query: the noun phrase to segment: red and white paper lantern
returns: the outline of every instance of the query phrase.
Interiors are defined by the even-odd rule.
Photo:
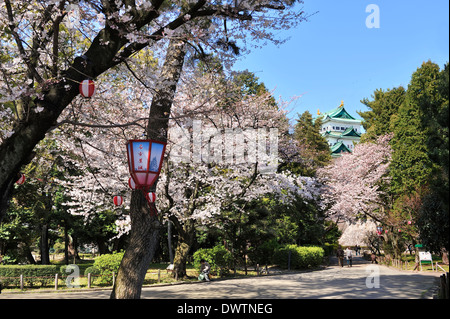
[[[149,192],[147,195],[147,201],[150,203],[154,203],[156,199],[156,193],[152,192]]]
[[[136,184],[133,179],[133,178],[130,177],[128,181],[128,185],[131,189],[135,190],[133,189],[136,189]]]
[[[123,203],[123,197],[119,195],[118,196],[114,196],[113,200],[115,205],[117,206],[121,206]]]
[[[95,85],[93,81],[89,79],[88,79],[81,81],[79,88],[80,94],[84,97],[89,98],[93,96],[95,92]]]
[[[20,185],[24,184],[24,183],[26,179],[25,175],[22,173],[20,173],[20,177],[16,182],[16,184]]]

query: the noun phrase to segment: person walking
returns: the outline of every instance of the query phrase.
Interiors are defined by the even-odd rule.
[[[347,265],[348,267],[352,267],[352,251],[347,247],[346,251],[345,252],[345,256],[347,261]]]

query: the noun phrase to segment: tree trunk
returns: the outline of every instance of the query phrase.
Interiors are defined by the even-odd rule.
[[[106,254],[110,253],[105,240],[103,239],[105,238],[97,237],[96,241],[97,243],[98,249],[99,255]]]
[[[27,258],[28,263],[34,265],[36,264],[36,262],[32,254],[30,247],[26,244],[24,244],[23,250],[26,258]]]
[[[174,257],[172,247],[172,223],[169,219],[168,222],[168,248],[170,264],[173,264],[174,262]]]
[[[111,299],[139,299],[141,294],[141,289],[147,270],[150,265],[159,242],[159,233],[160,223],[156,215],[151,215],[147,202],[141,190],[135,190],[132,194],[130,213],[131,220],[130,241],[120,265],[115,284],[111,295]]]
[[[69,239],[68,230],[67,221],[68,220],[64,219],[64,236],[65,250],[64,248],[65,264],[68,265],[69,265]]]
[[[114,288],[110,299],[136,299],[140,298],[142,285],[145,275],[159,243],[159,229],[161,225],[156,216],[150,214],[150,210],[141,190],[135,190],[132,194],[132,198],[130,206],[130,213],[131,225],[129,243],[120,266]],[[148,138],[164,142],[167,141],[168,124],[170,112],[178,81],[182,71],[186,49],[186,44],[177,40],[171,40],[168,47],[165,60],[160,77],[161,81],[156,87],[156,91],[151,105],[147,133]],[[156,205],[152,203],[152,211],[156,211]],[[156,189],[156,182],[151,188]]]
[[[178,229],[179,237],[174,259],[174,269],[173,274],[174,278],[179,279],[187,277],[186,269],[186,265],[189,252],[194,242],[195,234],[195,222],[192,220],[188,220],[183,223],[182,229]]]
[[[50,263],[49,249],[48,240],[48,226],[47,224],[43,224],[41,230],[40,244],[41,264],[44,265],[49,265]]]

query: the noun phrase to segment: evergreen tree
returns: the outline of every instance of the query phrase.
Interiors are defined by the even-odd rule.
[[[314,119],[313,118],[310,112],[306,111],[302,114],[298,116],[297,122],[294,128],[294,138],[299,144],[303,146],[302,158],[304,159],[306,165],[302,165],[302,167],[297,168],[303,176],[314,176],[317,169],[326,165],[331,161],[331,155],[328,143],[324,137],[319,133],[322,125],[322,119],[321,117]]]
[[[431,175],[435,168],[429,156],[429,151],[428,142],[430,134],[434,134],[425,119],[427,106],[436,98],[437,92],[437,80],[439,73],[439,66],[430,62],[426,62],[413,74],[407,91],[404,103],[399,107],[398,114],[393,116],[391,124],[391,129],[394,133],[394,137],[391,142],[393,152],[391,165],[392,189],[393,193],[397,196],[413,193],[415,189],[428,183]]]
[[[400,106],[405,101],[406,90],[401,86],[385,91],[381,89],[377,89],[372,96],[373,100],[371,101],[365,97],[361,102],[371,110],[363,112],[362,111],[356,112],[364,119],[363,126],[366,132],[361,138],[361,142],[369,140],[376,140],[377,137],[391,132],[390,123],[392,116],[397,113]]]

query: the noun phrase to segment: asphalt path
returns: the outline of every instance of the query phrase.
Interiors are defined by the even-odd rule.
[[[352,267],[329,266],[321,270],[286,273],[275,275],[236,279],[215,280],[211,282],[191,283],[168,285],[157,285],[143,288],[141,298],[146,299],[431,299],[435,290],[440,273],[403,271],[379,265],[371,265],[357,256]],[[77,292],[50,292],[28,293],[0,293],[0,299],[108,299],[112,290],[84,290]]]

